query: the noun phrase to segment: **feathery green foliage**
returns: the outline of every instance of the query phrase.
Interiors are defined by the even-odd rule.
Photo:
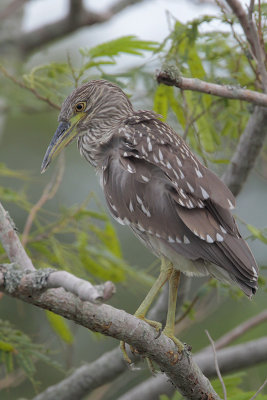
[[[7,374],[19,368],[23,370],[28,379],[35,385],[34,375],[36,372],[36,362],[42,361],[58,369],[59,369],[59,365],[50,359],[44,346],[32,342],[29,336],[15,328],[7,321],[0,320],[0,362],[5,368]]]

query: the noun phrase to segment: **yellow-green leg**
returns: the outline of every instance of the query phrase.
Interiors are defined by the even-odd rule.
[[[163,333],[171,339],[172,339],[178,348],[179,352],[180,352],[184,349],[184,345],[176,338],[174,334],[176,309],[177,295],[180,278],[180,271],[173,269],[169,279],[169,291],[168,306],[168,310],[165,328],[164,327]]]
[[[139,307],[136,311],[134,315],[136,317],[143,320],[153,327],[159,332],[162,328],[162,324],[156,321],[152,321],[145,318],[146,315],[154,299],[158,293],[161,288],[166,282],[170,277],[172,273],[173,267],[171,264],[167,264],[164,258],[162,258],[160,274],[145,298]],[[125,342],[120,342],[120,346],[123,356],[127,363],[131,363],[131,361],[127,354],[125,347]]]

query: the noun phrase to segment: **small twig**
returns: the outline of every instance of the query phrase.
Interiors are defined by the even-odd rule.
[[[24,269],[29,270],[35,270],[31,260],[28,256],[20,241],[18,236],[16,232],[14,223],[8,213],[3,207],[0,202],[0,240],[5,250],[8,257],[12,263],[17,263],[23,266]]]
[[[160,72],[157,76],[158,83],[162,83],[169,86],[175,86],[183,90],[188,90],[195,91],[212,95],[230,99],[233,99],[250,102],[262,106],[267,106],[267,95],[259,92],[254,91],[231,86],[216,84],[197,79],[190,78],[186,78],[181,76],[173,76],[172,71],[165,70]]]
[[[251,398],[250,400],[254,400],[263,389],[266,385],[267,383],[267,379],[266,379],[257,391]]]
[[[225,334],[218,340],[215,343],[216,350],[220,349],[226,346],[249,330],[258,325],[266,321],[267,321],[267,310],[265,310],[253,317],[244,322]]]
[[[43,101],[50,105],[52,107],[58,110],[59,110],[62,108],[48,98],[43,96],[39,93],[36,90],[36,89],[29,87],[25,84],[22,82],[18,80],[13,76],[0,64],[0,70],[4,76],[10,80],[15,84],[20,87],[29,91],[37,97],[38,99]]]
[[[32,226],[34,220],[37,213],[48,200],[52,199],[55,195],[61,183],[64,171],[64,153],[61,153],[59,158],[57,171],[52,177],[49,183],[45,187],[43,192],[40,198],[35,205],[31,209],[26,222],[25,225],[21,241],[23,246],[26,246],[29,236],[30,230]]]
[[[185,312],[176,320],[175,319],[175,324],[179,324],[190,312],[196,303],[199,299],[199,295],[196,295],[190,304],[187,308]]]
[[[224,396],[224,400],[227,400],[227,394],[225,385],[222,377],[220,371],[218,363],[218,361],[215,346],[214,342],[209,333],[206,329],[205,331],[206,335],[207,335],[212,347],[214,355],[214,359],[216,371],[218,377],[221,383],[223,391]]]
[[[220,99],[216,99],[216,100],[212,102],[210,106],[207,108],[205,108],[195,116],[193,117],[194,112],[193,114],[192,112],[192,116],[189,117],[187,122],[186,125],[183,135],[183,139],[186,139],[188,132],[191,126],[192,125],[200,118],[204,115],[216,104],[222,100]]]
[[[251,47],[252,52],[254,55],[257,62],[258,71],[261,76],[262,86],[264,92],[267,93],[267,71],[265,65],[265,50],[262,46],[260,40],[255,23],[254,24],[253,16],[250,12],[247,14],[239,0],[226,0],[231,9],[238,19],[241,25],[246,36],[247,40]]]

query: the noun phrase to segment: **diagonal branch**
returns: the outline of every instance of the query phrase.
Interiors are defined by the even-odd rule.
[[[55,22],[46,25],[24,34],[20,38],[15,41],[0,43],[0,50],[8,45],[14,45],[25,55],[26,55],[35,50],[39,50],[43,46],[51,42],[52,41],[60,39],[67,35],[72,33],[81,28],[109,21],[113,17],[128,7],[143,1],[144,0],[119,0],[109,7],[108,9],[101,13],[94,13],[96,12],[86,10],[81,0],[71,0],[69,6],[69,12],[67,16]]]
[[[38,285],[36,283],[36,277],[34,273],[27,274],[22,269],[19,271],[8,268],[4,265],[0,266],[0,289],[13,297],[45,309],[48,309],[85,327],[92,330],[128,343],[134,347],[139,353],[148,357],[159,365],[160,369],[165,372],[173,383],[184,396],[189,399],[197,400],[203,396],[212,400],[219,400],[219,396],[216,394],[208,380],[202,373],[189,352],[186,348],[179,354],[176,347],[172,341],[163,334],[156,339],[155,336],[155,330],[145,322],[123,311],[105,304],[97,304],[82,300],[71,293],[67,292],[62,289],[55,289],[45,290],[45,280],[37,281]]]
[[[257,30],[256,26],[253,19],[251,9],[248,14],[247,14],[239,0],[226,0],[228,4],[231,8],[238,19],[241,25],[252,50],[252,52],[257,63],[259,73],[260,73],[262,81],[262,86],[265,93],[267,93],[267,73],[265,65],[265,52],[261,45],[259,36]]]
[[[258,105],[267,107],[267,95],[262,93],[250,90],[240,88],[233,86],[227,86],[204,81],[199,79],[193,78],[186,78],[174,73],[169,68],[160,72],[157,76],[157,82],[162,83],[169,86],[174,86],[179,88],[182,90],[188,90],[195,91],[212,95],[224,98],[233,99],[250,102]]]
[[[28,256],[20,241],[18,236],[15,230],[15,226],[13,221],[9,215],[9,214],[3,207],[0,202],[0,240],[11,262],[16,262],[20,264],[26,270],[33,270],[35,269],[30,258]]]
[[[225,374],[236,371],[267,361],[267,337],[262,337],[262,338],[227,348],[217,352],[218,361],[220,365],[221,373]],[[118,399],[119,400],[133,400],[137,399],[158,400],[161,394],[164,394],[170,397],[174,394],[174,389],[166,376],[162,374],[148,379],[144,382],[136,386]],[[210,378],[216,377],[216,372],[213,360],[213,354],[211,353],[200,354],[195,356],[194,359],[200,367],[205,375]],[[33,400],[52,400],[52,398],[40,398],[42,397]]]
[[[36,396],[33,400],[71,400],[74,398],[78,400],[89,394],[95,389],[103,385],[103,382],[107,383],[113,380],[125,371],[125,364],[118,348],[106,353],[90,364],[79,367],[69,376],[64,379],[60,382],[48,388],[43,392]],[[244,354],[246,358],[246,364],[244,367],[252,366],[267,360],[267,337],[255,340],[231,347],[226,356],[222,367],[221,368],[222,373],[226,373],[234,370],[236,371],[243,368],[243,357],[239,360],[240,354]],[[164,394],[170,396],[174,393],[174,389],[165,374],[159,374],[155,377],[152,377],[139,385],[117,400],[133,400],[137,399],[158,400],[160,395]],[[195,361],[208,378],[216,376],[215,366],[212,362],[212,353],[210,352],[204,355],[197,354],[193,357]],[[218,350],[217,355],[220,365],[223,358],[224,350]],[[235,368],[231,370],[233,360],[235,360]]]
[[[267,109],[257,106],[250,117],[245,129],[240,138],[239,142],[230,162],[227,167],[225,172],[222,178],[225,184],[228,186],[235,196],[239,194],[250,172],[253,168],[263,146],[267,133]]]
[[[2,11],[1,9],[0,16],[0,21],[3,20],[4,20],[10,16],[12,14],[18,10],[21,6],[29,0],[12,0]]]
[[[17,79],[12,75],[0,64],[0,71],[4,76],[10,80],[16,85],[31,92],[32,93],[40,100],[46,102],[50,106],[55,109],[60,110],[61,108],[60,106],[56,104],[48,98],[44,97],[33,88],[28,86],[22,82]]]

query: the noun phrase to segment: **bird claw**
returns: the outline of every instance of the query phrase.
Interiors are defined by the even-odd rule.
[[[126,349],[126,343],[124,341],[120,341],[120,347],[123,357],[123,358],[126,362],[131,369],[133,364],[134,364],[128,355]]]
[[[159,334],[156,338],[158,338],[160,335],[162,331],[162,324],[160,322],[156,321],[150,320],[140,315],[136,315],[135,313],[135,317],[144,321],[149,325],[153,327]]]
[[[186,350],[187,352],[187,349],[185,345],[177,338],[176,338],[172,332],[170,332],[166,329],[164,329],[162,333],[173,341],[177,348],[178,349],[178,353],[181,354]]]

